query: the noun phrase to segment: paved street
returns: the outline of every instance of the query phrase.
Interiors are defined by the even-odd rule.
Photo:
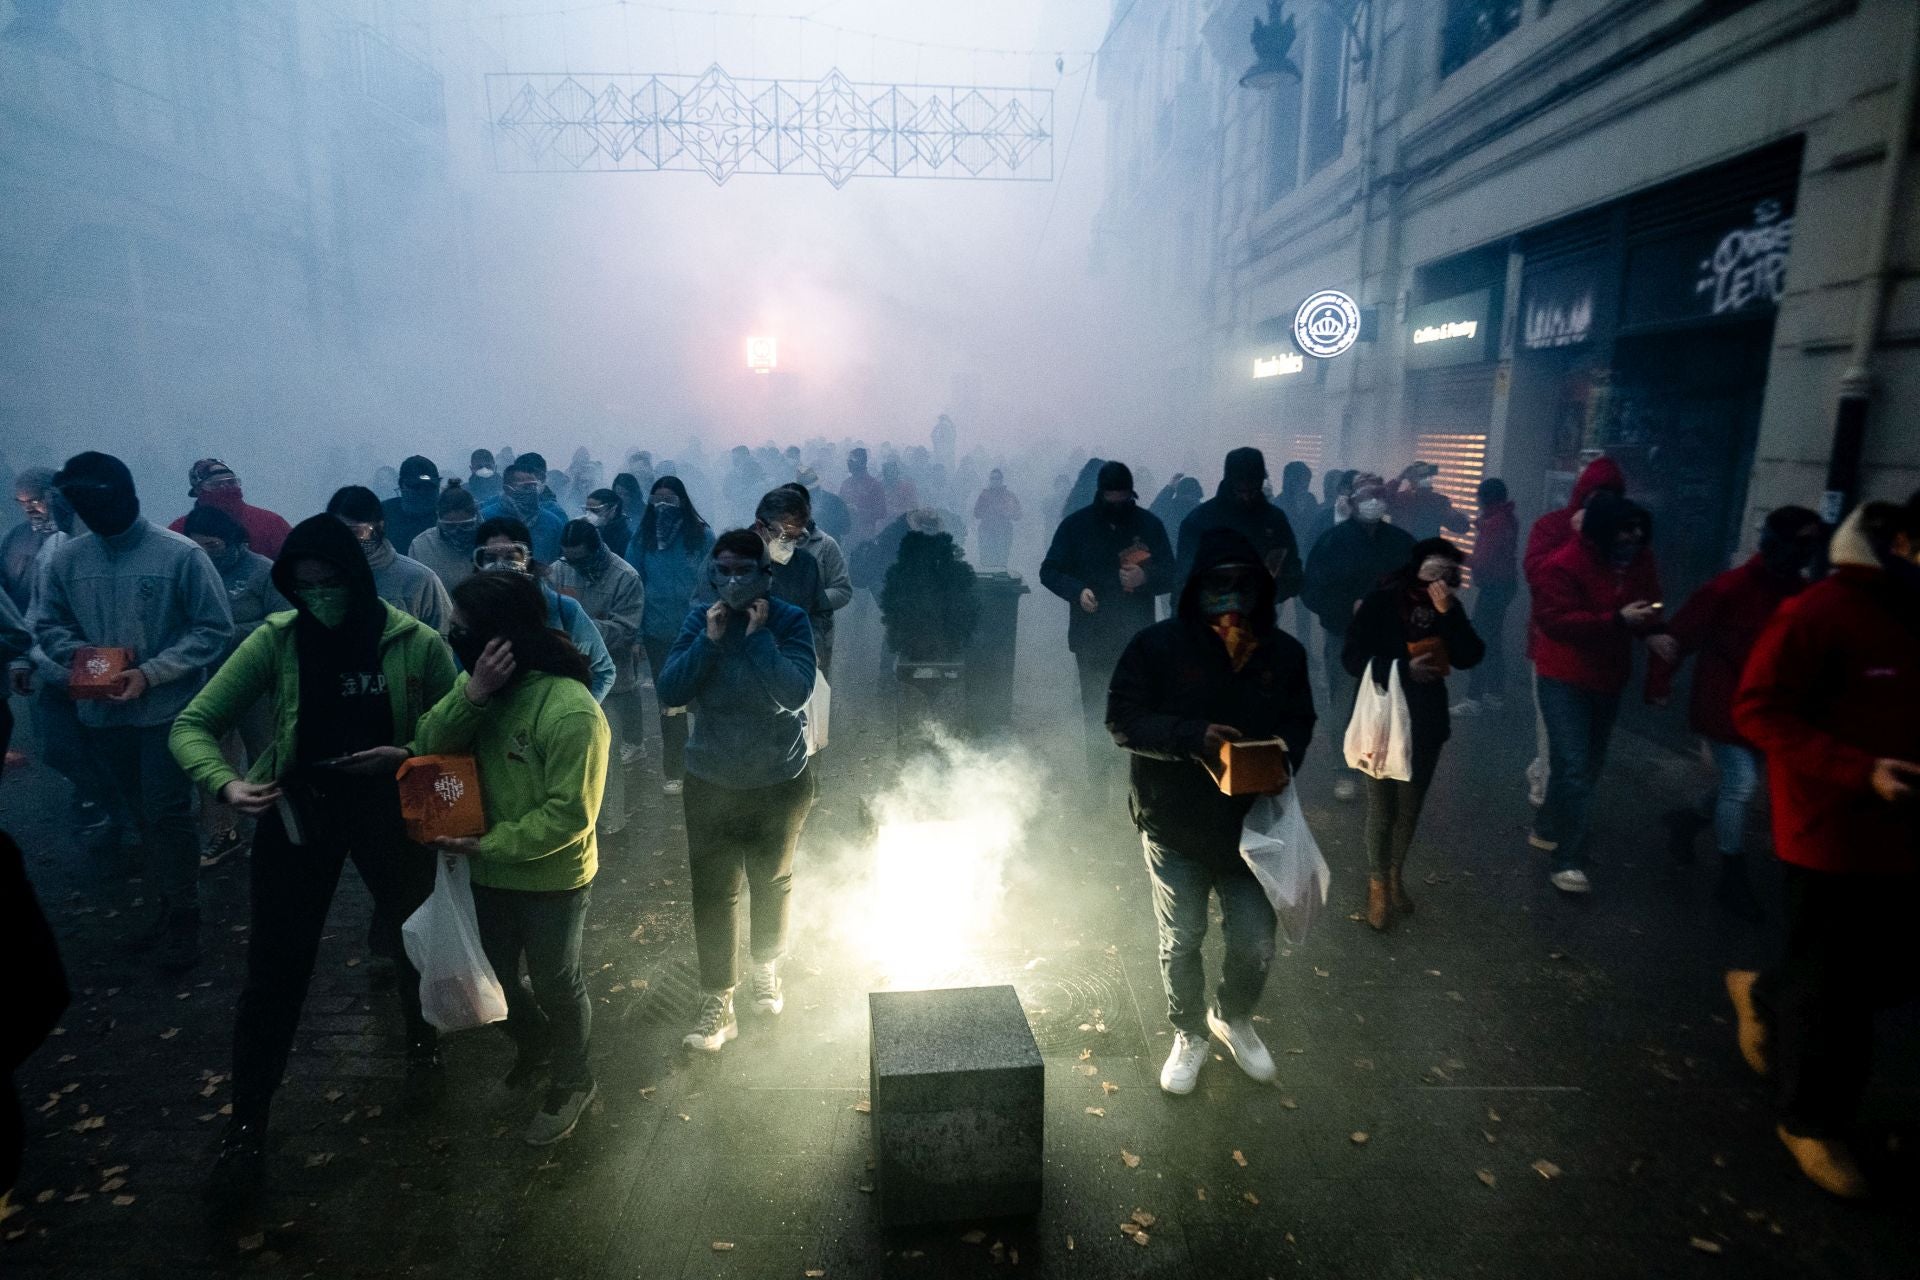
[[[864,956],[848,937],[816,927],[829,883],[854,874],[863,798],[885,787],[892,720],[877,701],[870,632],[841,652],[834,743],[795,886],[802,906],[787,1011],[776,1023],[744,1012],[741,1038],[715,1060],[688,1061],[677,1045],[694,998],[684,843],[677,812],[642,768],[641,847],[603,863],[590,918],[599,1101],[573,1141],[543,1152],[519,1141],[532,1100],[502,1090],[508,1046],[489,1030],[450,1040],[447,1105],[429,1118],[399,1114],[399,1028],[364,951],[368,898],[348,873],[273,1128],[270,1208],[256,1225],[206,1229],[196,1191],[226,1103],[230,1022],[245,940],[243,859],[208,872],[211,959],[177,985],[108,956],[130,904],[87,878],[56,823],[63,804],[39,769],[7,777],[0,818],[22,841],[66,952],[77,998],[59,1033],[22,1073],[31,1129],[21,1213],[5,1224],[0,1270],[10,1277],[359,1276],[641,1277],[962,1276],[1008,1267],[1057,1276],[1388,1277],[1905,1277],[1920,1273],[1912,1157],[1919,1037],[1912,1017],[1887,1022],[1869,1113],[1888,1193],[1868,1208],[1831,1203],[1797,1177],[1772,1135],[1766,1095],[1736,1057],[1718,978],[1725,961],[1765,955],[1765,934],[1721,925],[1710,900],[1712,868],[1670,869],[1652,818],[1693,784],[1687,761],[1623,739],[1603,791],[1594,896],[1560,899],[1524,842],[1526,714],[1461,725],[1436,784],[1410,879],[1419,912],[1384,938],[1347,918],[1360,904],[1359,807],[1330,799],[1336,734],[1324,724],[1304,781],[1309,816],[1334,871],[1332,910],[1318,933],[1280,959],[1263,1006],[1262,1031],[1281,1062],[1279,1087],[1255,1087],[1228,1062],[1209,1062],[1195,1096],[1169,1100],[1154,1085],[1167,1044],[1144,871],[1121,805],[1087,818],[1057,773],[1034,776],[1049,796],[1012,869],[1004,927],[970,972],[1018,987],[1047,1060],[1046,1204],[1037,1220],[888,1233],[878,1227],[868,1164]],[[1021,729],[1050,745],[1032,758],[1073,776],[1079,749],[1055,602],[1044,596],[1023,608]],[[1119,1229],[1137,1209],[1150,1224],[1140,1244]]]

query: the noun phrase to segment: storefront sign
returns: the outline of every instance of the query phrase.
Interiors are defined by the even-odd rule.
[[[756,373],[770,373],[778,366],[776,338],[769,336],[750,336],[747,340],[746,348],[748,369]]]
[[[1353,298],[1336,290],[1323,290],[1312,295],[1300,305],[1293,322],[1293,337],[1301,352],[1322,359],[1335,357],[1350,349],[1360,336],[1361,322],[1360,310]]]
[[[1253,378],[1263,379],[1293,375],[1304,371],[1305,358],[1297,352],[1283,352],[1271,356],[1255,357],[1253,361]]]
[[[1576,265],[1527,274],[1522,295],[1520,344],[1522,350],[1539,351],[1584,345],[1596,335],[1597,272],[1595,263],[1583,262]]]
[[[1732,225],[1705,226],[1663,241],[1636,246],[1630,251],[1623,323],[1636,325],[1765,314],[1777,305],[1784,292],[1795,218],[1778,199],[1757,202],[1746,219]]]
[[[1426,368],[1485,362],[1489,353],[1491,290],[1483,289],[1411,309],[1408,316],[1409,331],[1408,368]]]

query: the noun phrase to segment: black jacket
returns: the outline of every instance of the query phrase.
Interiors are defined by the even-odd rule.
[[[1409,598],[1406,577],[1397,573],[1384,585],[1365,596],[1343,640],[1342,661],[1349,674],[1358,677],[1367,672],[1376,685],[1387,686],[1390,663],[1397,662],[1413,729],[1412,781],[1423,784],[1431,779],[1442,746],[1451,735],[1446,680],[1413,681],[1406,666],[1411,642],[1437,635],[1444,643],[1453,669],[1468,669],[1480,663],[1486,647],[1470,623],[1464,603],[1456,599],[1452,608],[1441,614],[1427,600]]]
[[[1068,515],[1057,528],[1039,573],[1043,587],[1070,604],[1069,649],[1096,661],[1112,661],[1139,631],[1154,622],[1156,597],[1172,592],[1176,585],[1174,556],[1163,524],[1149,512],[1134,506],[1118,524],[1107,522],[1096,501]],[[1138,542],[1150,554],[1143,566],[1146,581],[1134,592],[1124,592],[1119,579],[1121,554]],[[1080,607],[1079,596],[1085,587],[1094,590],[1099,609],[1091,615]]]
[[[55,938],[35,896],[21,851],[10,835],[0,831],[0,959],[7,977],[5,998],[0,1000],[0,1078],[14,1073],[49,1036],[70,1002],[68,983]],[[0,1105],[13,1105],[10,1094],[0,1096]],[[0,1151],[0,1162],[6,1162],[14,1153]]]
[[[1219,492],[1189,513],[1178,529],[1178,557],[1182,579],[1190,575],[1201,538],[1210,530],[1224,528],[1235,530],[1247,538],[1265,561],[1279,552],[1279,567],[1276,576],[1276,605],[1300,593],[1305,571],[1296,537],[1284,510],[1264,499],[1254,505],[1243,504],[1227,492],[1224,481]]]
[[[1292,767],[1297,773],[1311,741],[1316,720],[1304,647],[1275,624],[1271,584],[1253,620],[1260,644],[1240,672],[1233,671],[1224,645],[1198,610],[1196,576],[1190,576],[1174,617],[1154,624],[1136,635],[1118,661],[1109,690],[1107,725],[1116,742],[1130,753],[1130,807],[1135,824],[1155,841],[1192,858],[1237,862],[1241,827],[1254,798],[1224,796],[1203,762],[1205,729],[1212,723],[1231,726],[1250,739],[1278,737],[1286,741]],[[1196,571],[1237,560],[1257,562],[1257,552],[1247,540],[1230,530],[1215,530],[1196,547]]]
[[[1311,548],[1301,597],[1330,633],[1344,636],[1352,620],[1355,605],[1388,574],[1406,565],[1415,542],[1405,531],[1383,521],[1370,524],[1355,517],[1335,525]]]

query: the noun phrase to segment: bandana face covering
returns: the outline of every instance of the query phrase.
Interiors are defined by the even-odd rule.
[[[1221,640],[1226,649],[1232,670],[1237,673],[1243,669],[1257,647],[1257,641],[1250,627],[1246,625],[1244,615],[1237,612],[1229,612],[1210,618],[1210,627]]]
[[[767,593],[767,573],[757,568],[729,574],[716,567],[710,571],[709,580],[718,598],[732,610],[743,611]]]
[[[314,587],[299,591],[297,595],[300,601],[315,620],[327,629],[336,629],[344,623],[349,605],[349,590],[344,587]]]

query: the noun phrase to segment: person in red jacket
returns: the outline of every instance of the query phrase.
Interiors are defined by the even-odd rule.
[[[1671,638],[1660,635],[1661,588],[1649,545],[1652,520],[1642,507],[1609,493],[1597,493],[1587,504],[1578,538],[1549,557],[1533,578],[1532,624],[1538,700],[1547,728],[1550,774],[1545,802],[1536,817],[1529,843],[1554,855],[1551,883],[1565,893],[1587,893],[1591,888],[1585,869],[1590,804],[1631,669],[1633,640],[1650,636],[1668,659],[1678,655]]]
[[[270,559],[276,559],[291,528],[287,521],[272,511],[247,504],[244,500],[240,478],[221,459],[207,458],[195,462],[189,472],[190,494],[196,505],[216,508],[239,523],[247,532],[250,546],[253,551]],[[185,533],[185,515],[168,526],[174,533]]]
[[[1475,542],[1468,561],[1475,598],[1472,625],[1485,644],[1485,657],[1471,672],[1467,697],[1452,708],[1453,716],[1476,716],[1484,709],[1499,711],[1504,705],[1506,678],[1504,655],[1505,618],[1518,590],[1518,524],[1514,505],[1503,480],[1491,476],[1481,481],[1475,493],[1480,512],[1474,524]]]
[[[1850,1198],[1866,1195],[1867,1184],[1845,1141],[1870,1075],[1874,1011],[1914,999],[1920,980],[1910,955],[1913,903],[1920,880],[1920,492],[1903,505],[1869,503],[1844,522],[1829,546],[1834,572],[1781,606],[1755,646],[1733,700],[1734,727],[1767,756],[1776,854],[1785,864],[1785,945],[1781,964],[1768,974],[1732,970],[1725,977],[1738,1019],[1739,1050],[1756,1073],[1777,1075],[1780,1111],[1777,1134],[1807,1177],[1832,1194]]]
[[[1757,921],[1762,914],[1750,886],[1743,851],[1747,814],[1760,791],[1761,758],[1733,725],[1732,701],[1746,661],[1761,633],[1780,605],[1804,587],[1819,552],[1824,527],[1815,512],[1800,506],[1784,506],[1767,516],[1757,553],[1742,564],[1719,575],[1696,591],[1668,626],[1679,652],[1675,663],[1653,657],[1647,670],[1646,701],[1665,705],[1675,676],[1688,655],[1699,654],[1689,701],[1689,725],[1702,738],[1715,767],[1717,785],[1697,806],[1664,814],[1675,863],[1690,863],[1697,835],[1710,821],[1720,855],[1717,900],[1731,915]]]
[[[1627,489],[1624,474],[1616,462],[1603,456],[1590,460],[1577,478],[1567,505],[1539,517],[1530,528],[1522,562],[1523,576],[1531,591],[1538,570],[1553,554],[1577,538],[1583,511],[1596,492],[1608,492],[1624,497]],[[1536,810],[1545,804],[1549,770],[1547,730],[1535,688],[1536,730],[1536,754],[1526,770],[1531,802]],[[1530,626],[1527,653],[1530,660],[1534,657],[1534,637]]]

